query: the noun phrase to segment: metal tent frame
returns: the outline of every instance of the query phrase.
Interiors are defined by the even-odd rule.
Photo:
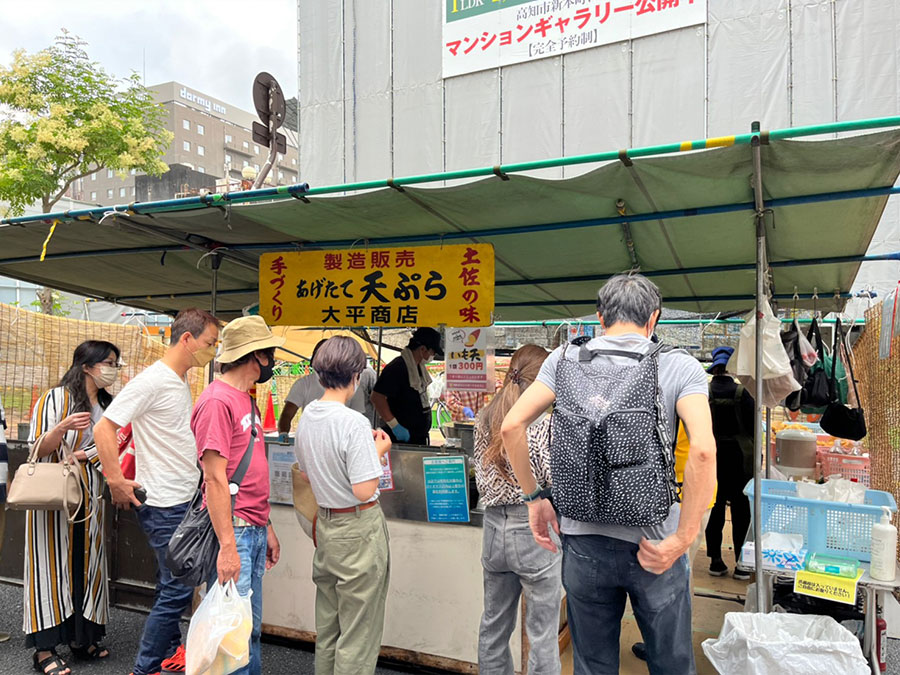
[[[222,297],[247,295],[256,288],[221,288],[220,263],[225,260],[242,269],[256,271],[256,253],[293,247],[312,248],[351,248],[359,239],[340,238],[294,241],[269,238],[223,244],[175,227],[165,227],[166,219],[199,210],[219,209],[229,227],[234,206],[293,199],[310,204],[312,198],[385,188],[403,195],[437,220],[454,223],[424,203],[405,186],[490,176],[509,184],[510,174],[566,166],[620,161],[629,170],[636,159],[715,148],[749,146],[752,162],[752,200],[659,210],[644,190],[652,209],[642,213],[627,214],[620,207],[616,216],[487,228],[446,228],[440,231],[390,233],[366,238],[367,245],[374,246],[497,237],[545,232],[563,233],[612,226],[624,232],[634,268],[635,258],[630,226],[642,222],[658,222],[720,214],[752,212],[755,226],[756,263],[647,270],[647,276],[681,277],[720,272],[755,271],[755,294],[668,296],[667,303],[706,300],[739,303],[754,299],[758,318],[767,297],[810,300],[818,294],[777,295],[769,278],[772,270],[801,266],[838,265],[878,260],[900,260],[900,252],[872,255],[857,252],[851,255],[775,261],[767,261],[767,214],[774,208],[854,199],[885,198],[900,193],[900,185],[880,185],[766,199],[763,190],[761,147],[774,141],[900,126],[900,116],[763,131],[758,123],[752,124],[751,133],[577,156],[311,188],[306,183],[247,191],[17,217],[0,220],[0,244],[5,238],[16,246],[33,241],[32,227],[52,225],[41,254],[0,257],[0,273],[30,281],[53,280],[32,265],[39,261],[49,269],[56,263],[77,259],[112,261],[119,256],[153,255],[194,250],[213,258],[211,290],[145,295],[104,295],[95,291],[115,283],[114,279],[96,280],[85,289],[70,283],[68,290],[153,309],[178,300],[209,297],[213,311]],[[101,223],[111,217],[123,233],[130,233],[142,244],[93,250],[75,247],[46,254],[47,243],[57,223]],[[535,286],[544,284],[601,281],[611,275],[601,274],[499,280],[497,288]],[[756,406],[755,434],[754,513],[760,513],[761,498],[760,467],[765,449],[762,407]],[[585,298],[541,300],[531,297],[511,302],[498,302],[496,307],[570,307],[585,303]],[[762,553],[759,528],[754,528],[756,569],[762,573]],[[756,358],[757,372],[762,362],[762,331],[757,331]],[[835,290],[834,307],[840,307],[848,294],[849,288]],[[765,608],[763,584],[757,584],[757,607]],[[757,377],[755,399],[762,400],[762,379]]]

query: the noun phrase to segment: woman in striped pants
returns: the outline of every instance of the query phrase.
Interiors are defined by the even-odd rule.
[[[38,461],[56,462],[65,461],[63,443],[71,450],[79,462],[86,488],[81,509],[71,525],[62,511],[26,511],[24,571],[24,614],[23,629],[26,635],[26,646],[34,649],[33,664],[36,671],[50,675],[67,675],[72,671],[56,651],[57,645],[68,644],[74,656],[89,659],[106,658],[110,651],[101,644],[108,617],[108,597],[104,527],[103,476],[91,430],[113,398],[105,389],[117,380],[120,350],[110,342],[90,340],[80,344],[74,352],[72,364],[58,385],[43,394],[34,407],[29,438],[32,445],[42,437]]]

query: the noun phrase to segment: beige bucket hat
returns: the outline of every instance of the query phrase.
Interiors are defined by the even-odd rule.
[[[274,336],[262,317],[257,315],[241,317],[233,320],[226,325],[222,331],[221,352],[215,360],[220,363],[231,363],[252,352],[282,346],[285,342],[285,338]]]

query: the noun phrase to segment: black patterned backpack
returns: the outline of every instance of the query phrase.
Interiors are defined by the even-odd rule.
[[[671,436],[659,386],[659,353],[673,349],[655,343],[647,354],[609,349],[589,349],[584,345],[565,349],[558,363],[555,377],[556,403],[551,422],[551,466],[553,502],[561,514],[574,520],[626,526],[651,526],[663,523],[677,497]],[[592,361],[597,354],[633,358],[634,364],[615,365],[604,360]],[[570,357],[569,352],[577,352],[577,358]]]

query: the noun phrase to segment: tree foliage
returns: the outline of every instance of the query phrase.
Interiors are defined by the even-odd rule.
[[[135,72],[123,79],[116,78],[90,59],[84,48],[87,43],[64,30],[52,46],[32,54],[17,49],[9,66],[0,65],[0,198],[9,202],[12,214],[20,214],[27,205],[40,199],[43,212],[49,212],[73,182],[102,168],[110,168],[123,173],[133,168],[151,175],[160,175],[169,169],[161,159],[174,137],[164,126],[165,113]]]

